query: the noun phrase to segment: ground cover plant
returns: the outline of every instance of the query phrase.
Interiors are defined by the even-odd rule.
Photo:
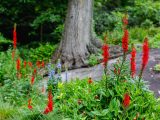
[[[104,42],[102,49],[102,63],[104,70],[104,74],[101,80],[93,81],[92,76],[88,76],[88,78],[81,80],[73,80],[69,82],[61,82],[61,72],[62,68],[60,59],[55,65],[42,60],[38,60],[34,59],[34,63],[28,60],[26,60],[20,57],[21,54],[17,46],[17,37],[16,26],[14,26],[13,35],[13,49],[9,49],[8,51],[0,53],[0,84],[1,82],[0,91],[0,119],[15,120],[34,120],[38,119],[45,120],[49,120],[53,119],[58,120],[62,119],[66,120],[88,120],[92,119],[99,120],[103,119],[108,120],[114,119],[115,120],[136,120],[140,119],[147,120],[158,120],[160,115],[160,99],[156,99],[153,92],[149,90],[146,82],[142,80],[143,72],[147,65],[149,57],[149,44],[148,37],[144,38],[142,49],[143,54],[142,57],[142,62],[141,69],[139,75],[135,75],[136,69],[136,65],[135,61],[136,55],[136,48],[132,44],[131,51],[131,56],[130,61],[126,61],[126,56],[128,52],[129,48],[129,34],[127,26],[128,24],[128,17],[127,15],[123,17],[123,28],[122,43],[123,55],[113,66],[110,70],[107,66],[109,58],[109,47],[107,43],[108,42],[105,37]],[[48,71],[48,76],[46,80],[41,72],[42,69]]]

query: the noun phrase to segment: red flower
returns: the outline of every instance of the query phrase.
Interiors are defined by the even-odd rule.
[[[43,67],[45,67],[45,64],[43,60],[41,63],[42,68]]]
[[[32,62],[28,62],[28,64],[32,69],[33,64],[32,66]]]
[[[24,69],[27,65],[27,62],[25,60],[24,63]]]
[[[128,45],[129,35],[128,30],[125,29],[124,32],[124,34],[122,38],[122,46],[124,53],[128,51]]]
[[[31,85],[35,84],[34,83],[35,78],[36,77],[32,76],[31,81]]]
[[[89,77],[88,82],[89,84],[93,83],[93,81],[91,77]]]
[[[122,20],[122,21],[124,25],[128,25],[128,20],[127,15],[125,15]]]
[[[130,97],[128,93],[127,92],[124,96],[123,103],[123,105],[125,108],[129,106],[130,104]]]
[[[109,58],[109,48],[107,44],[105,44],[102,46],[103,54],[102,52],[103,60],[103,65],[106,66]]]
[[[48,93],[48,104],[43,113],[46,114],[47,114],[52,111],[53,111],[53,102],[52,98],[53,100],[52,92],[50,90]]]
[[[31,99],[29,99],[28,102],[28,108],[30,109],[34,108],[31,106]]]
[[[136,70],[136,65],[135,60],[136,54],[136,50],[133,46],[131,54],[131,60],[130,58],[131,62],[130,61],[131,68],[131,76],[134,77]]]
[[[17,59],[17,64],[16,65],[17,71],[20,71],[20,58]]]
[[[33,74],[34,75],[36,75],[37,71],[38,70],[34,69]]]
[[[36,65],[39,69],[41,67],[41,63],[42,62],[38,61],[37,60]]]
[[[14,25],[13,34],[13,48],[16,49],[17,43],[17,37],[16,28],[16,24]]]
[[[142,70],[145,68],[148,62],[149,56],[149,51],[148,38],[145,38],[143,45],[143,50],[142,63]]]

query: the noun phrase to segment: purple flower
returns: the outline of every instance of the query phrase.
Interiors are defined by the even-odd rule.
[[[57,65],[57,68],[60,69],[61,69],[62,66],[59,58]]]
[[[54,74],[55,76],[55,71],[53,70],[52,69],[49,73],[49,79],[53,79]]]
[[[49,62],[47,67],[49,71],[51,68],[51,63],[50,64]]]

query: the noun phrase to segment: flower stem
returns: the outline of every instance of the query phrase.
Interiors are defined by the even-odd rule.
[[[144,68],[143,67],[140,71],[138,82],[138,88],[140,85],[140,81],[141,81]]]
[[[122,63],[120,67],[120,70],[118,75],[117,82],[117,84],[120,77],[122,69],[122,68],[126,59],[126,52],[124,52],[123,57]]]

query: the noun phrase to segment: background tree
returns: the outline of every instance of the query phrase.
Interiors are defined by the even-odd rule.
[[[101,47],[101,45],[99,41],[95,39],[94,33],[92,27],[93,29],[92,22],[93,4],[93,0],[69,0],[68,5],[68,9],[66,17],[65,26],[63,35],[59,50],[56,53],[53,57],[53,60],[55,60],[58,56],[61,60],[62,64],[67,65],[68,68],[75,68],[84,67],[88,65],[88,64],[87,60],[90,54],[95,53],[96,53],[99,47]]]

